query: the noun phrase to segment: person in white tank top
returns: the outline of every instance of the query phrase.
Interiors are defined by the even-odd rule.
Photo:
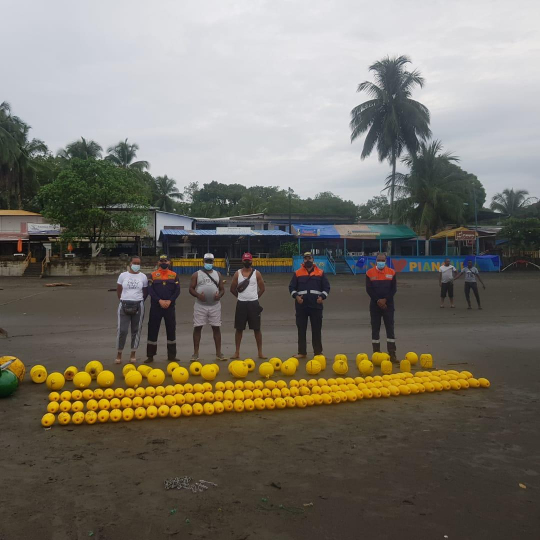
[[[249,328],[253,330],[258,351],[258,356],[261,360],[268,358],[263,354],[262,345],[261,318],[262,308],[259,303],[259,299],[263,294],[265,290],[265,286],[260,272],[252,268],[252,256],[249,252],[242,255],[243,268],[237,271],[234,276],[231,284],[230,291],[238,299],[236,307],[235,318],[235,339],[236,351],[232,358],[236,359],[240,358],[240,347],[246,324],[249,324]]]

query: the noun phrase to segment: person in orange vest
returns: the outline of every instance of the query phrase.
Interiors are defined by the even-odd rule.
[[[370,304],[370,311],[372,334],[372,340],[373,352],[380,352],[380,336],[381,318],[384,322],[387,338],[387,349],[392,362],[397,363],[395,334],[394,331],[394,296],[397,289],[397,285],[395,271],[386,265],[386,255],[383,253],[378,253],[376,260],[376,265],[366,272],[366,290],[371,299]]]
[[[167,356],[169,361],[176,360],[177,349],[176,342],[176,329],[175,302],[180,293],[180,287],[178,274],[170,269],[170,261],[166,255],[162,255],[159,260],[158,269],[151,273],[151,277],[148,281],[148,292],[151,298],[151,304],[148,327],[147,348],[147,358],[144,363],[150,363],[154,361],[154,357],[157,352],[157,346],[159,331],[162,319],[164,319],[165,323],[167,342]]]
[[[289,291],[293,299],[295,299],[296,321],[298,332],[298,353],[295,358],[307,358],[307,345],[306,338],[308,319],[311,323],[313,351],[315,355],[321,355],[323,350],[322,338],[323,301],[327,298],[330,291],[330,284],[324,272],[314,264],[312,252],[305,252],[303,265],[294,273],[289,286]]]

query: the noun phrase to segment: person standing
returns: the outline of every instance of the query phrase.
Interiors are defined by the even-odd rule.
[[[295,301],[296,321],[298,332],[298,353],[295,358],[307,358],[307,343],[306,338],[308,319],[311,323],[313,355],[321,355],[323,350],[322,338],[323,302],[328,296],[330,289],[330,284],[324,272],[314,264],[312,252],[305,252],[302,266],[293,275],[289,285],[289,292]]]
[[[216,359],[223,361],[228,359],[222,354],[221,347],[221,334],[220,329],[222,321],[221,316],[221,305],[220,301],[225,292],[222,277],[220,273],[213,269],[214,261],[214,255],[210,253],[206,253],[203,258],[204,264],[203,268],[192,275],[190,285],[189,291],[192,296],[196,298],[194,306],[194,329],[193,336],[194,352],[191,359],[192,362],[199,360],[199,348],[203,325],[209,324],[212,328],[216,352]]]
[[[380,352],[380,336],[381,318],[384,322],[387,339],[387,347],[388,353],[392,362],[397,363],[396,350],[396,344],[394,328],[394,296],[397,290],[397,284],[395,271],[386,265],[386,255],[383,253],[379,253],[376,258],[376,265],[366,272],[366,290],[371,299],[370,304],[370,314],[372,334],[372,342],[373,352]]]
[[[128,332],[131,327],[131,351],[130,362],[136,363],[136,351],[139,345],[141,332],[144,318],[144,303],[148,293],[148,280],[146,275],[140,272],[140,265],[141,261],[139,257],[132,257],[130,263],[128,271],[121,273],[117,281],[117,294],[119,301],[118,311],[117,350],[116,364],[122,363],[122,354],[127,338]]]
[[[266,359],[263,353],[262,346],[261,319],[262,308],[259,303],[259,299],[265,293],[265,286],[260,272],[252,268],[253,256],[249,253],[244,253],[242,257],[243,268],[237,271],[234,276],[231,284],[230,291],[238,300],[236,305],[235,318],[235,342],[236,350],[233,359],[240,359],[240,347],[244,331],[247,323],[250,330],[253,330],[258,351],[258,355],[259,359]]]
[[[148,327],[147,348],[147,358],[144,363],[150,363],[154,361],[154,357],[157,352],[157,345],[159,332],[162,319],[165,321],[165,325],[167,341],[167,356],[169,361],[176,360],[177,349],[176,342],[176,329],[175,302],[180,294],[179,276],[170,267],[170,261],[166,255],[162,255],[159,260],[158,267],[151,275],[148,291],[151,298],[151,302]]]
[[[486,288],[477,268],[473,266],[473,261],[469,259],[467,262],[467,267],[462,270],[457,276],[456,279],[457,279],[463,275],[465,276],[465,287],[464,289],[466,300],[468,304],[468,310],[472,309],[470,298],[470,291],[472,290],[475,296],[477,304],[479,310],[482,310],[478,289],[477,280],[481,282],[484,290]]]
[[[453,285],[457,272],[456,268],[450,264],[450,259],[446,258],[443,264],[439,269],[439,285],[441,292],[441,301],[440,308],[445,308],[444,303],[447,294],[450,301],[450,307],[455,309],[454,302]]]

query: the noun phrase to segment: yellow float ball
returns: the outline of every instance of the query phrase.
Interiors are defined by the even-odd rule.
[[[160,369],[152,369],[148,374],[147,378],[149,384],[155,387],[162,385],[165,379],[165,373]]]
[[[321,365],[321,369],[323,372],[326,368],[327,363],[326,361],[326,357],[323,355],[315,355],[313,359],[313,360],[318,361]]]
[[[91,376],[85,371],[80,371],[74,376],[73,381],[73,383],[76,388],[81,388],[83,389],[88,387],[91,383]]]
[[[112,390],[113,389],[108,389],[102,390],[101,388],[97,388],[93,393],[93,398],[98,400],[104,397],[105,392],[108,390]]]
[[[274,357],[269,359],[269,363],[274,367],[274,370],[280,370],[281,368],[282,363],[281,359],[277,358],[278,357]]]
[[[97,382],[100,387],[104,388],[109,387],[113,385],[115,380],[115,376],[113,372],[109,370],[102,370],[97,376]]]
[[[172,375],[172,372],[180,366],[178,363],[173,361],[174,362],[169,362],[166,369],[168,375]]]
[[[381,364],[381,372],[386,375],[390,375],[392,373],[393,367],[392,362],[388,360],[384,360]]]
[[[235,361],[231,363],[231,373],[234,377],[238,378],[242,378],[246,377],[249,371],[248,367],[246,363],[242,361]]]
[[[152,405],[146,408],[146,416],[151,419],[155,418],[157,416],[158,412],[158,410],[156,406]]]
[[[410,373],[411,369],[411,365],[409,361],[410,360],[405,359],[400,362],[400,370],[401,372]]]
[[[60,401],[60,393],[56,392],[50,392],[48,397],[49,401],[56,401],[56,402]]]
[[[103,393],[102,397],[108,400],[109,400],[115,397],[115,393],[113,389],[112,388],[108,388],[104,390],[103,389]],[[98,399],[96,395],[97,389],[94,393],[94,398]]]
[[[85,367],[85,371],[90,375],[92,379],[96,379],[98,374],[104,369],[102,364],[100,361],[94,360],[92,361],[87,363]]]
[[[260,364],[259,369],[259,375],[262,377],[268,378],[272,376],[274,373],[274,366],[269,362],[264,362]]]
[[[289,376],[293,376],[295,374],[296,370],[296,365],[295,363],[288,360],[282,364],[281,368],[281,372],[285,375]]]
[[[355,360],[357,365],[357,367],[359,363],[364,360],[369,360],[369,358],[367,354],[365,353],[358,353]]]
[[[348,371],[348,365],[346,361],[342,360],[338,360],[333,363],[333,370],[336,374],[341,375],[345,375]],[[346,355],[335,355],[342,357]]]
[[[69,413],[67,412],[61,412],[58,416],[58,422],[62,425],[66,425],[70,423],[71,421],[71,417]]]
[[[201,363],[197,361],[190,363],[190,365],[189,370],[191,374],[191,375],[198,376],[201,374],[202,367],[203,367]]]
[[[194,403],[192,407],[193,413],[194,415],[199,416],[203,414],[204,412],[204,408],[202,404],[200,403]]]
[[[217,372],[214,366],[215,365],[210,364],[208,365],[204,365],[201,370],[201,375],[203,379],[207,381],[211,381],[215,379],[217,375]]]
[[[44,415],[41,420],[41,423],[43,427],[49,427],[54,424],[55,420],[56,420],[55,415],[49,412]]]
[[[172,373],[172,378],[175,383],[180,384],[184,384],[188,381],[189,377],[189,373],[188,370],[183,367],[179,367],[175,369],[174,369]]]
[[[64,372],[64,376],[66,381],[72,381],[75,375],[78,373],[78,369],[74,366],[69,366]]]
[[[489,388],[490,386],[490,382],[488,379],[484,378],[480,378],[479,377],[478,382],[481,388]]]
[[[58,390],[62,389],[65,384],[65,379],[63,374],[58,372],[53,372],[47,377],[46,382],[47,387],[51,390]]]
[[[104,423],[108,421],[110,416],[110,415],[109,411],[104,409],[105,410],[100,410],[97,414],[97,418],[100,423]]]
[[[45,383],[48,375],[47,371],[45,367],[41,365],[35,365],[30,371],[30,376],[31,378],[34,383],[39,384]]]
[[[316,360],[311,360],[307,362],[306,367],[306,372],[311,375],[315,375],[319,373],[322,369],[321,363]]]
[[[125,377],[128,372],[136,370],[135,366],[131,363],[129,363],[125,365],[122,370],[122,375]]]
[[[142,378],[147,378],[149,373],[151,372],[153,368],[150,367],[150,366],[143,364],[137,368],[137,371],[144,377]]]
[[[84,405],[82,401],[74,401],[72,405],[71,410],[74,412],[78,412],[83,410],[84,409]]]
[[[379,352],[375,352],[372,354],[371,361],[374,366],[380,366],[383,360],[385,359],[383,355],[384,353]]]
[[[82,393],[80,390],[76,389],[77,390],[73,390],[71,394],[72,400],[77,401],[79,401],[84,398],[83,397]]]
[[[287,361],[293,363],[297,369],[299,366],[299,359],[295,357],[291,357],[287,359]]]
[[[98,405],[99,410],[109,410],[110,408],[110,401],[104,398],[98,401],[97,403],[97,407]],[[96,410],[94,402],[96,400],[89,400],[87,403],[87,409],[92,410]]]
[[[405,359],[409,361],[411,365],[412,366],[416,365],[418,361],[418,355],[414,352],[409,352],[405,355]]]
[[[251,372],[255,370],[256,365],[253,359],[249,358],[248,358],[244,360],[244,361],[248,367],[248,371]]]
[[[179,418],[177,417],[181,416],[181,410],[180,406],[175,404],[175,405],[170,406],[169,412],[169,416],[173,418]]]
[[[370,374],[374,371],[374,367],[372,362],[368,360],[362,360],[359,365],[358,367],[361,374],[365,376]]]
[[[346,363],[348,362],[348,359],[346,355],[344,354],[336,354],[334,358],[334,363],[337,362],[342,361]]]
[[[54,414],[58,412],[59,410],[59,402],[55,401],[51,401],[53,402],[49,402],[47,406],[47,412]]]
[[[121,420],[122,418],[122,411],[119,409],[115,409],[111,411],[110,412],[109,417],[110,421],[115,422],[117,422]]]
[[[63,391],[60,395],[60,401],[70,401],[71,399],[71,392],[69,391]]]
[[[421,367],[425,369],[429,369],[433,367],[433,359],[431,354],[421,354],[420,359],[420,363]]]
[[[158,409],[158,416],[162,418],[164,418],[168,416],[169,415],[170,407],[164,404],[162,405],[160,405]]]
[[[78,425],[83,423],[85,419],[85,415],[83,412],[77,411],[72,415],[71,422],[77,425]]]
[[[116,398],[121,399],[125,396],[124,395],[125,392],[123,388],[119,387],[114,390],[114,394]]]

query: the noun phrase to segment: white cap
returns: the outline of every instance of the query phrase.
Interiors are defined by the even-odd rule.
[[[203,260],[210,259],[214,259],[214,255],[211,253],[206,253],[205,255],[204,253]]]

